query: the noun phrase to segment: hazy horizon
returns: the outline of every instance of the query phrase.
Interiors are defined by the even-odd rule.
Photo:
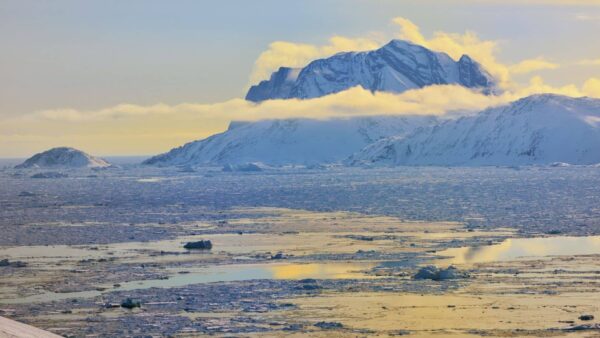
[[[0,337],[333,337],[545,337],[598,334],[600,327],[600,64],[600,0],[202,0],[57,0],[53,1],[0,0],[0,323]]]
[[[309,1],[301,3],[269,0],[256,3],[237,1],[202,2],[182,1],[166,3],[158,1],[94,2],[57,1],[50,3],[27,1],[6,1],[0,4],[0,40],[4,51],[0,57],[0,128],[0,157],[26,157],[54,146],[68,145],[99,156],[161,153],[190,141],[201,139],[226,129],[229,121],[246,117],[250,119],[306,116],[343,116],[348,113],[335,109],[336,102],[322,103],[317,112],[310,106],[288,102],[291,113],[273,105],[246,105],[242,99],[249,85],[265,78],[279,66],[301,66],[315,59],[345,51],[373,49],[396,37],[449,53],[454,59],[466,52],[500,78],[509,94],[482,107],[505,102],[531,93],[554,92],[574,96],[584,95],[600,97],[600,46],[591,42],[600,28],[600,2],[547,0],[527,1],[477,1],[463,0],[427,1],[381,1],[374,5],[366,1]],[[394,114],[404,114],[403,108],[392,108]],[[372,98],[371,106],[380,103],[378,98]]]

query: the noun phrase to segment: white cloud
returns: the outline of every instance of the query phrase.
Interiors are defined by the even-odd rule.
[[[546,60],[542,57],[537,58],[525,60],[517,64],[509,66],[510,73],[515,74],[524,74],[533,72],[541,70],[550,70],[559,68],[558,64]]]
[[[464,54],[468,55],[479,63],[499,81],[499,85],[504,89],[508,89],[515,86],[511,79],[511,75],[528,73],[542,70],[557,69],[559,65],[546,60],[542,57],[531,59],[527,59],[513,65],[504,64],[498,61],[496,55],[498,51],[498,42],[491,40],[483,40],[474,32],[468,31],[462,34],[456,33],[451,33],[440,31],[434,32],[433,36],[429,39],[422,35],[418,26],[406,18],[398,17],[392,21],[400,27],[400,31],[399,38],[424,46],[430,49],[446,53],[454,59],[458,59]]]
[[[526,85],[516,91],[508,91],[498,96],[488,96],[457,85],[431,86],[398,94],[386,93],[372,93],[359,87],[352,88],[346,91],[311,100],[272,100],[257,104],[240,99],[234,99],[214,104],[188,103],[173,105],[159,104],[146,106],[131,104],[124,104],[97,110],[56,109],[40,111],[21,118],[0,121],[0,134],[6,151],[13,149],[28,149],[33,152],[52,146],[71,145],[83,148],[98,154],[151,154],[223,131],[231,120],[254,121],[264,119],[295,118],[307,118],[322,119],[374,115],[413,115],[422,114],[439,116],[469,114],[491,107],[507,103],[522,97],[537,93],[554,93],[573,96],[587,96],[600,97],[600,79],[590,79],[580,87],[573,85],[554,87],[545,83],[541,77],[536,76]]]
[[[507,91],[500,95],[488,95],[457,85],[436,85],[407,91],[399,94],[383,92],[373,93],[360,87],[356,87],[334,94],[312,99],[267,100],[261,103],[254,103],[239,98],[213,104],[193,103],[183,103],[175,105],[159,104],[146,106],[131,104],[122,104],[97,110],[54,109],[41,111],[19,118],[20,121],[34,122],[45,121],[58,121],[78,123],[82,122],[111,121],[115,123],[125,123],[129,120],[137,121],[150,117],[168,120],[176,117],[185,120],[208,121],[218,121],[222,124],[232,120],[247,120],[252,121],[264,119],[291,118],[307,118],[320,119],[375,115],[444,115],[450,112],[463,111],[463,112],[478,111],[488,107],[505,103],[536,93],[553,93],[572,96],[588,96],[600,97],[600,79],[590,78],[581,87],[571,84],[557,87],[547,84],[539,75],[531,78],[530,82],[514,91]]]
[[[528,85],[517,88],[516,90],[511,93],[514,98],[519,98],[528,96],[533,94],[546,93],[551,93],[575,97],[579,97],[584,96],[582,90],[575,85],[571,84],[566,85],[557,87],[556,86],[552,86],[544,82],[543,78],[539,76],[533,76],[530,80]]]
[[[186,117],[203,120],[253,120],[283,118],[304,118],[325,119],[329,118],[374,115],[416,115],[442,115],[450,111],[463,110],[476,110],[504,102],[503,98],[485,95],[458,85],[441,85],[407,91],[399,94],[379,92],[373,93],[360,87],[354,87],[342,92],[318,98],[306,100],[297,99],[281,100],[269,100],[258,104],[241,99],[234,99],[214,104],[188,103],[173,105],[160,104],[145,106],[130,104],[124,104],[97,110],[54,109],[40,111],[20,119],[32,122],[44,120],[48,121],[87,122],[112,120],[118,123],[123,123],[128,119],[145,118],[149,116],[169,118],[173,116]]]
[[[427,87],[398,94],[386,93],[372,93],[359,87],[335,94],[309,100],[273,100],[258,104],[239,99],[234,99],[214,104],[188,103],[173,105],[160,104],[147,106],[124,104],[97,110],[55,109],[41,111],[19,118],[0,121],[0,133],[7,152],[14,148],[35,152],[51,146],[70,145],[83,148],[97,154],[140,154],[157,153],[196,139],[200,139],[225,130],[231,120],[254,121],[264,119],[295,118],[307,118],[322,119],[374,115],[411,115],[424,114],[443,115],[456,112],[469,113],[506,102],[508,97],[487,96],[460,86],[448,85]]]
[[[316,59],[330,56],[339,52],[350,51],[362,51],[375,49],[381,45],[380,41],[373,40],[372,38],[352,38],[340,36],[334,36],[329,39],[327,44],[320,46],[308,44],[283,41],[276,41],[271,43],[266,51],[262,52],[255,62],[250,78],[251,85],[261,80],[268,79],[270,74],[282,66],[289,67],[302,67],[311,61]]]
[[[583,85],[582,89],[583,93],[587,96],[594,97],[600,97],[600,79],[596,78],[589,78]]]

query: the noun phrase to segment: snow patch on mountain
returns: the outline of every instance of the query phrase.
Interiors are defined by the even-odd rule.
[[[435,126],[417,130],[407,137],[392,137],[380,140],[367,146],[346,160],[347,165],[439,165],[444,166],[473,165],[515,165],[560,163],[581,164],[594,164],[600,162],[600,100],[589,98],[574,98],[550,94],[543,94],[524,98],[502,107],[488,109],[474,116],[468,116],[445,121]]]
[[[143,164],[164,166],[177,165],[222,165],[229,164],[236,165],[250,163],[263,163],[269,165],[310,165],[339,162],[370,143],[392,135],[405,135],[418,128],[437,124],[437,118],[432,116],[387,116],[385,117],[366,117],[342,119],[317,120],[307,119],[265,120],[255,122],[232,122],[228,130],[205,139],[192,142],[163,154],[148,159]]]
[[[303,99],[314,98],[342,91],[357,86],[372,91],[382,91],[399,93],[408,90],[432,85],[455,84],[481,90],[485,93],[492,93],[496,87],[495,80],[481,65],[464,54],[457,62],[446,54],[432,51],[424,47],[400,40],[393,40],[384,46],[376,50],[365,52],[351,52],[339,53],[331,57],[313,61],[303,68],[294,68],[282,67],[271,75],[271,78],[251,87],[246,96],[247,100],[257,102],[272,99],[281,99],[298,98]]]

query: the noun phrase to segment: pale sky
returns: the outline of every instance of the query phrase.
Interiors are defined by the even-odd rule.
[[[473,0],[401,0],[285,1],[281,0],[233,1],[125,1],[119,0],[61,1],[0,0],[0,157],[25,157],[54,146],[73,146],[97,155],[152,155],[223,130],[231,119],[299,116],[318,107],[323,116],[335,115],[325,101],[256,107],[240,102],[250,81],[275,65],[265,59],[263,52],[272,50],[280,60],[292,59],[301,64],[304,58],[289,54],[299,46],[319,57],[342,50],[347,46],[372,46],[400,36],[425,41],[431,49],[453,48],[437,37],[443,33],[462,44],[458,47],[493,61],[510,74],[512,98],[524,93],[544,90],[600,97],[600,70],[600,0],[477,1]],[[420,29],[419,35],[407,34],[407,26],[393,23],[395,18],[406,19]],[[400,107],[396,97],[386,97],[384,104],[377,100],[377,107]],[[341,47],[329,41],[335,36],[349,39]],[[472,32],[479,40],[473,44],[465,40],[466,32]],[[486,41],[494,42],[493,55],[483,50]],[[278,51],[276,41],[293,43]],[[364,108],[371,110],[371,98],[365,98]],[[440,99],[431,110],[438,112]],[[433,98],[424,99],[431,108]]]

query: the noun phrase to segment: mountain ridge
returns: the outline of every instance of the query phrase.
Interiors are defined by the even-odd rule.
[[[247,93],[246,100],[257,102],[272,99],[309,99],[339,92],[357,86],[373,92],[380,91],[399,93],[411,89],[420,88],[431,85],[456,84],[479,90],[487,94],[496,91],[496,81],[482,66],[466,54],[456,61],[445,53],[432,51],[422,46],[401,40],[393,40],[379,49],[363,52],[341,52],[327,58],[314,60],[302,68],[281,67],[271,75],[270,80],[265,80],[251,87]]]
[[[523,98],[503,106],[484,110],[476,115],[445,121],[435,126],[418,130],[403,138],[393,137],[381,140],[369,145],[344,161],[349,165],[437,165],[446,166],[469,165],[515,165],[548,164],[559,162],[574,164],[591,164],[600,163],[600,100],[589,98],[574,98],[552,94],[539,94]]]

